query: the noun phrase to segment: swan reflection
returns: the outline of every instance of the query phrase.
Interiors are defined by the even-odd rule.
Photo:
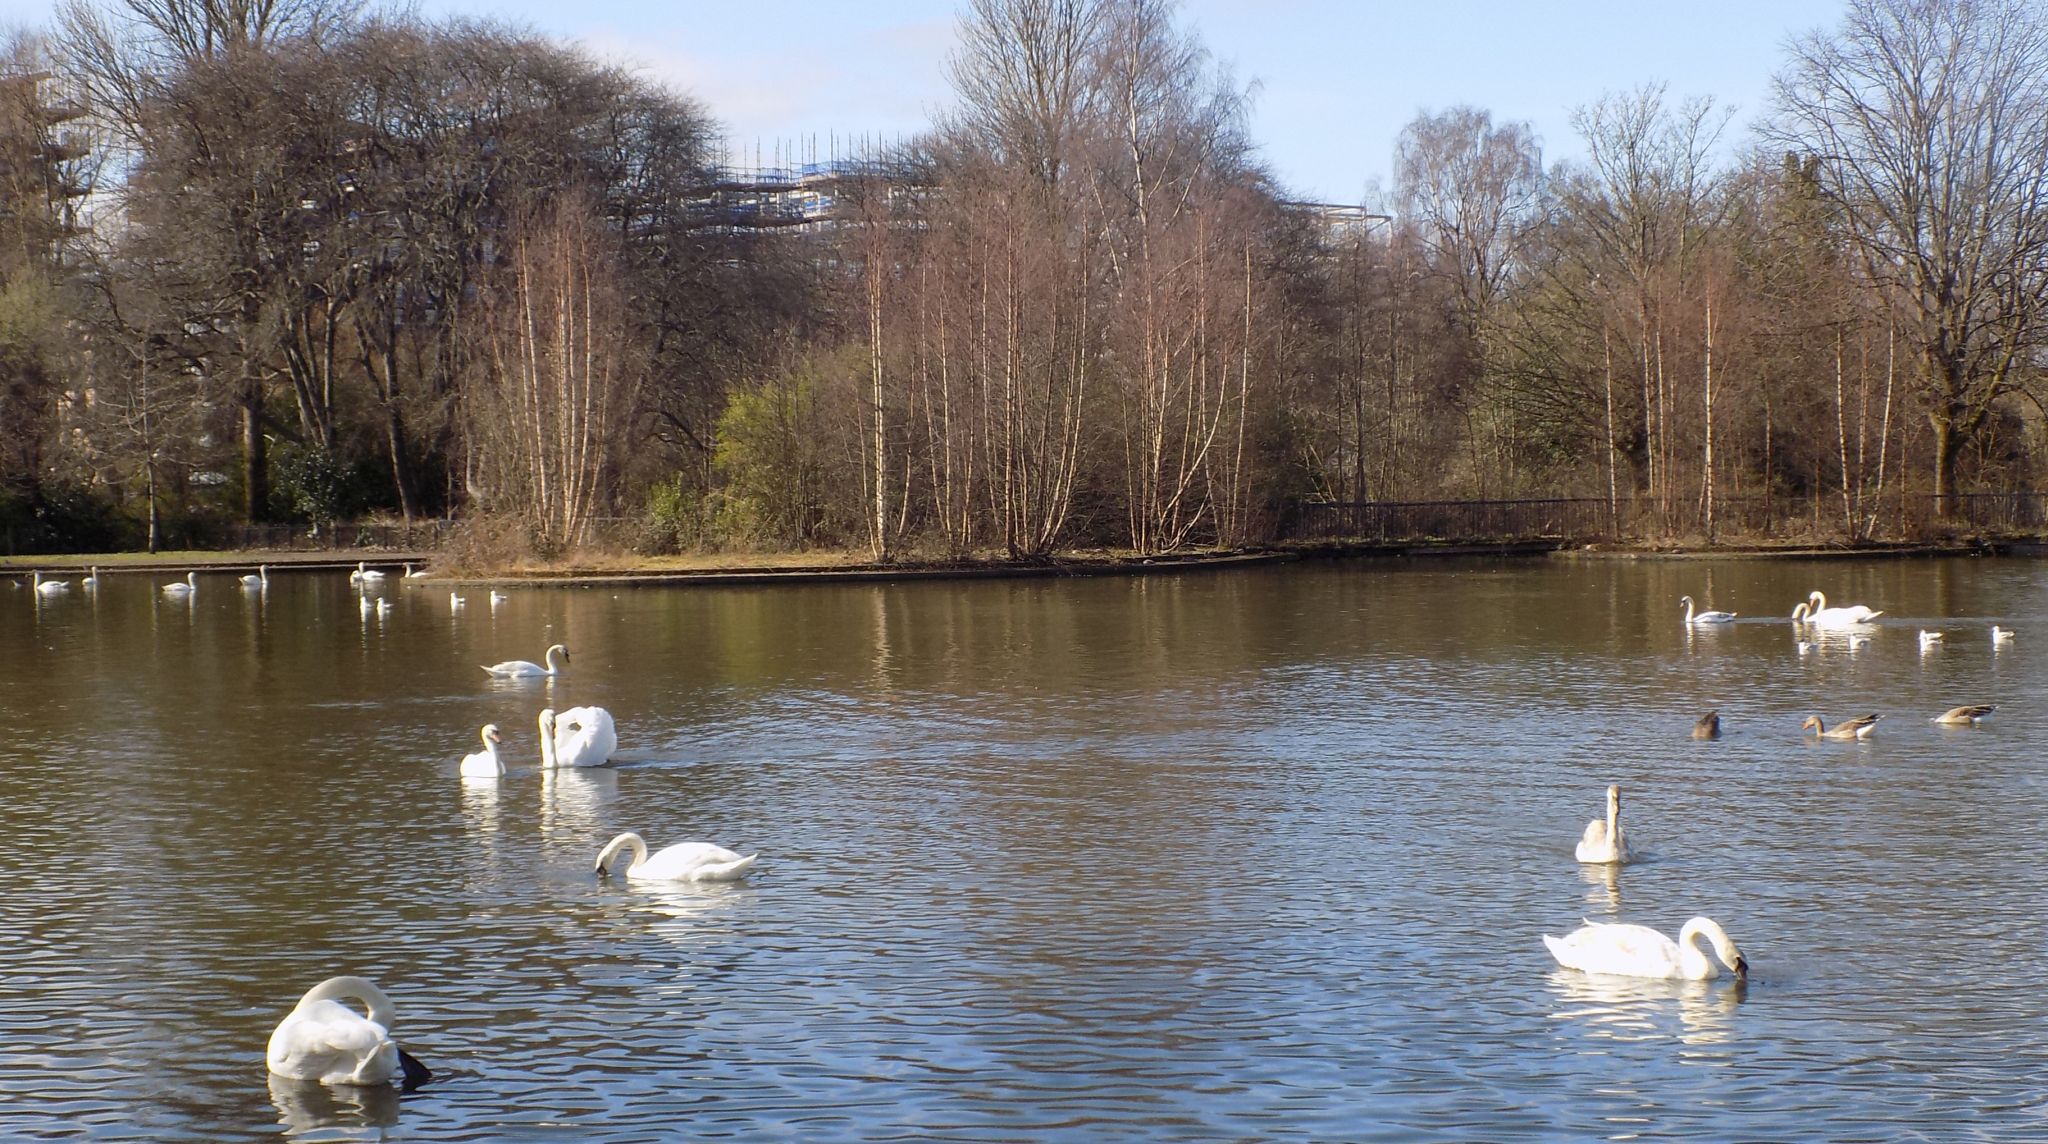
[[[498,833],[500,826],[499,793],[501,783],[497,775],[466,775],[460,775],[465,831],[481,840]]]
[[[1583,896],[1589,910],[1618,916],[1621,910],[1620,875],[1622,867],[1616,864],[1580,864],[1579,869],[1581,879],[1589,886]]]
[[[1733,1039],[1735,1011],[1746,995],[1746,984],[1638,978],[1586,973],[1558,968],[1549,975],[1549,982],[1563,1006],[1551,1015],[1556,1019],[1583,1025],[1589,1034],[1617,1041],[1656,1039],[1674,1035],[1689,1045],[1719,1044]],[[1679,1025],[1674,1029],[1669,1017],[1675,1012]]]
[[[287,1079],[273,1074],[268,1077],[270,1096],[286,1136],[338,1141],[387,1139],[386,1130],[399,1120],[400,1092],[393,1085],[326,1085],[313,1081]]]
[[[542,768],[541,773],[541,831],[550,841],[566,842],[580,849],[585,847],[591,836],[601,834],[601,823],[609,818],[609,810],[617,794],[617,772],[607,768]]]

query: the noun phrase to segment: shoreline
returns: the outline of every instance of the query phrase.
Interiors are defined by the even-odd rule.
[[[590,564],[512,570],[488,575],[449,575],[434,571],[432,551],[369,552],[365,550],[132,553],[0,558],[0,578],[26,579],[34,570],[61,577],[82,573],[97,564],[102,575],[247,572],[264,563],[279,571],[343,571],[362,563],[396,574],[406,562],[430,570],[430,576],[397,581],[409,585],[481,586],[551,584],[602,586],[726,586],[789,583],[861,583],[956,579],[1010,579],[1149,575],[1258,567],[1323,560],[1480,558],[1485,559],[1651,560],[1813,560],[2048,555],[2048,541],[2030,538],[2005,540],[1975,539],[1956,543],[1838,547],[1748,545],[1706,548],[1677,546],[1578,544],[1555,540],[1484,542],[1399,542],[1329,541],[1148,556],[1100,552],[1075,552],[1038,560],[984,558],[872,562],[850,552],[713,557],[603,557]]]

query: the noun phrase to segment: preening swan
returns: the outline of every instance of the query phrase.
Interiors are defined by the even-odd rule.
[[[498,754],[498,745],[502,740],[496,724],[489,724],[481,727],[480,736],[483,742],[483,750],[465,756],[460,763],[460,774],[465,777],[495,777],[505,775],[506,769]]]
[[[1738,979],[1746,978],[1747,964],[1735,943],[1718,923],[1704,917],[1695,917],[1683,925],[1676,942],[1660,932],[1641,925],[1585,922],[1582,927],[1561,939],[1545,934],[1543,940],[1559,965],[1589,973],[1660,979],[1709,980],[1719,975],[1717,969],[1694,944],[1697,937],[1706,936],[1719,960],[1731,969]]]
[[[431,1080],[431,1072],[389,1039],[395,1011],[389,997],[362,977],[340,976],[321,982],[306,993],[270,1036],[266,1055],[269,1072],[281,1077],[335,1084],[377,1085],[400,1079],[408,1089]],[[352,998],[365,1003],[367,1017],[334,999]]]
[[[1952,708],[1941,715],[1934,717],[1931,721],[1938,724],[1949,725],[1973,725],[1992,714],[1996,709],[1996,705],[1986,704],[1982,705],[1965,705]]]
[[[32,585],[35,591],[44,595],[53,595],[68,592],[71,586],[68,581],[58,580],[44,580],[40,572],[35,570],[32,574]]]
[[[1685,618],[1684,622],[1688,625],[1729,623],[1736,618],[1737,613],[1709,610],[1695,614],[1693,598],[1688,595],[1680,597],[1685,609]]]
[[[189,571],[184,582],[173,582],[162,585],[161,590],[163,594],[178,597],[190,595],[196,592],[196,571]]]
[[[498,678],[551,677],[562,674],[562,665],[568,662],[569,656],[565,645],[557,644],[549,647],[544,655],[547,666],[543,667],[530,661],[505,661],[482,668],[488,673]],[[558,656],[562,664],[557,663]]]
[[[1809,594],[1809,607],[1805,614],[1805,621],[1819,627],[1842,627],[1870,622],[1883,613],[1862,605],[1854,605],[1829,608],[1822,592],[1815,590]]]
[[[1605,820],[1595,819],[1588,823],[1575,849],[1575,857],[1580,862],[1626,864],[1631,858],[1620,822],[1620,794],[1618,785],[1609,785],[1606,792],[1607,806]]]
[[[551,765],[574,767],[596,767],[607,763],[618,747],[615,723],[610,713],[602,707],[581,706],[567,709],[552,716],[554,761]]]
[[[240,577],[240,583],[246,588],[267,588],[267,564],[260,564],[257,574],[245,574]]]
[[[1844,721],[1833,728],[1826,727],[1819,715],[1809,715],[1801,726],[1802,732],[1808,729],[1814,730],[1824,739],[1847,740],[1867,738],[1873,733],[1876,723],[1883,717],[1879,714],[1873,713]]]
[[[729,881],[741,878],[754,864],[759,854],[743,856],[713,844],[698,842],[678,843],[650,855],[643,839],[634,832],[619,834],[606,845],[597,858],[596,871],[600,874],[608,873],[608,866],[621,851],[630,848],[634,857],[624,872],[628,879],[683,881]]]
[[[1698,740],[1709,740],[1718,739],[1721,735],[1720,719],[1717,710],[1710,710],[1697,720],[1691,732],[1691,738]]]

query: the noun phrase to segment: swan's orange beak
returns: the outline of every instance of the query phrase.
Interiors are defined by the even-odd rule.
[[[495,743],[502,743],[502,736],[494,731],[490,736],[490,740]]]

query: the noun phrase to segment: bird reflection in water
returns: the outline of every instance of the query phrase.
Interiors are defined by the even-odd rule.
[[[718,967],[705,960],[722,950],[729,951],[737,935],[730,914],[754,891],[744,882],[669,883],[640,881],[627,884],[631,900],[626,908],[629,914],[654,916],[645,929],[678,951],[673,979],[655,986],[655,993],[687,993],[702,973],[716,972]]]
[[[578,848],[586,846],[592,836],[603,833],[600,825],[609,818],[609,811],[617,795],[617,771],[607,768],[543,768],[540,772],[542,780],[540,829],[550,842],[570,844]]]
[[[394,1085],[326,1085],[315,1081],[290,1079],[273,1074],[269,1076],[269,1093],[287,1137],[303,1137],[325,1141],[385,1140],[389,1134],[384,1130],[398,1123],[401,1096]]]
[[[462,804],[465,831],[480,841],[489,840],[498,833],[500,826],[499,793],[501,781],[498,776],[462,775],[460,779],[462,788]]]
[[[1581,878],[1588,886],[1584,899],[1589,911],[1606,913],[1618,917],[1621,909],[1620,879],[1622,866],[1611,863],[1597,864],[1580,864],[1579,869]]]
[[[1558,968],[1548,977],[1563,1006],[1551,1016],[1583,1026],[1590,1036],[1621,1041],[1651,1040],[1672,1036],[1692,1046],[1726,1043],[1733,1038],[1735,1012],[1746,996],[1747,982],[1687,981],[1624,977]],[[1675,1011],[1677,1027],[1669,1020]]]

